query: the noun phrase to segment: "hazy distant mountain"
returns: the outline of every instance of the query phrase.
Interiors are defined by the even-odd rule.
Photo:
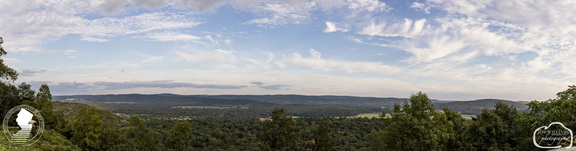
[[[60,101],[73,102],[88,103],[92,102],[97,103],[127,103],[150,104],[180,105],[210,106],[272,106],[276,104],[274,103],[265,102],[249,99],[234,99],[216,98],[212,98],[196,96],[181,95],[167,94],[155,94],[151,95],[137,94],[120,94],[116,95],[82,95],[60,96],[54,96],[52,100]]]
[[[298,105],[302,106],[311,105],[333,105],[382,107],[390,109],[393,104],[397,103],[401,104],[410,99],[404,98],[387,98],[367,97],[345,96],[317,96],[295,95],[191,95],[159,94],[148,95],[140,94],[120,94],[118,95],[82,95],[60,96],[54,96],[53,100],[59,101],[76,102],[111,103],[138,104],[151,104],[174,105],[213,106],[273,106]],[[443,101],[433,100],[436,109],[442,109],[447,107],[453,110],[459,111],[463,114],[476,115],[480,113],[483,108],[494,109],[495,102],[502,102],[516,107],[521,111],[527,110],[526,102],[516,102],[507,100],[493,99],[482,99],[470,101]]]

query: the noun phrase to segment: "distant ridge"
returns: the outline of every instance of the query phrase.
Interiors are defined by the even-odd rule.
[[[528,102],[520,102],[498,99],[478,99],[480,100],[464,101],[453,101],[441,103],[435,103],[435,108],[440,109],[447,107],[452,110],[460,111],[463,114],[475,115],[480,114],[482,109],[486,108],[487,109],[492,109],[496,108],[494,106],[496,102],[501,102],[515,107],[520,111],[526,111],[528,108],[526,104],[524,104]]]
[[[396,103],[402,104],[404,102],[410,100],[407,98],[388,98],[368,97],[346,96],[332,96],[334,95],[320,96],[296,95],[295,94],[281,95],[183,95],[164,93],[162,94],[120,94],[98,95],[76,95],[54,96],[52,100],[61,101],[87,103],[93,102],[98,103],[114,103],[137,104],[152,104],[175,105],[213,106],[266,106],[305,105],[335,105],[373,107],[377,107],[388,108],[387,112],[390,112],[391,106]],[[519,111],[523,111],[527,110],[526,102],[520,102],[498,99],[480,99],[469,101],[444,101],[432,100],[435,108],[440,110],[447,107],[453,110],[459,111],[463,114],[474,115],[480,114],[482,109],[494,109],[495,102],[501,102],[516,107]]]

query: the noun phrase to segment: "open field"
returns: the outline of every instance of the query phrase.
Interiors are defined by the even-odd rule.
[[[363,117],[372,118],[379,118],[381,113],[377,112],[378,113],[362,113],[355,116],[348,116],[351,118],[365,118]],[[475,115],[468,115],[462,114],[461,116],[466,120],[471,120],[473,116],[477,116]],[[390,114],[386,114],[387,119],[389,116],[390,118]]]

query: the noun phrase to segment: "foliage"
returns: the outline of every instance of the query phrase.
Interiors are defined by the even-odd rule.
[[[331,138],[335,137],[330,133],[328,126],[324,123],[326,122],[321,122],[312,132],[312,139],[308,140],[306,143],[308,147],[307,150],[314,151],[331,151],[335,150],[334,145],[334,140]]]
[[[125,151],[129,150],[140,151],[157,151],[164,150],[164,146],[162,142],[162,135],[157,132],[155,132],[150,129],[145,125],[145,121],[137,116],[133,115],[128,118],[129,125],[122,129],[125,129],[123,134],[121,143],[114,146],[109,150],[121,150]]]
[[[530,115],[535,117],[540,120],[535,121],[532,126],[541,126],[546,125],[552,122],[561,122],[567,127],[573,130],[576,130],[576,86],[572,84],[567,90],[557,93],[555,99],[551,99],[541,102],[537,101],[533,101],[528,104],[530,111]]]
[[[397,104],[394,107],[394,113],[392,113],[390,119],[386,119],[388,124],[385,127],[383,131],[373,134],[371,142],[374,146],[371,150],[444,150],[446,143],[454,133],[452,130],[453,125],[448,125],[449,123],[445,115],[441,112],[435,110],[430,100],[426,94],[420,92],[411,96],[410,103],[405,102],[403,107]]]
[[[102,110],[97,109],[92,107],[83,107],[80,111],[68,124],[72,136],[71,140],[84,149],[89,150],[106,150],[117,144],[119,135],[118,128],[118,122],[114,114],[108,111]]]
[[[0,58],[0,80],[4,80],[13,81],[17,80],[18,73],[13,69],[9,67],[4,64],[4,60]],[[0,45],[0,57],[7,54],[7,53]]]
[[[190,123],[186,121],[177,121],[177,122],[173,127],[170,132],[170,136],[167,139],[167,143],[169,148],[176,150],[191,150],[193,137],[192,136],[192,127]]]
[[[518,112],[516,109],[505,104],[497,102],[495,106],[497,108],[494,110],[490,110],[484,109],[481,114],[474,118],[470,124],[468,132],[469,135],[466,135],[466,142],[470,142],[466,148],[468,150],[510,150],[518,144],[517,142],[513,140],[516,134],[514,123],[514,119],[516,119]]]
[[[284,113],[284,109],[279,108],[275,108],[272,113],[271,120],[267,120],[262,122],[262,131],[263,132],[259,133],[258,137],[261,142],[261,146],[263,150],[277,150],[281,151],[292,150],[299,150],[299,128],[295,125],[295,121],[293,120],[291,116],[286,116]]]

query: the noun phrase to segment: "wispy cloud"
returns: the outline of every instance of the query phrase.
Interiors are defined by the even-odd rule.
[[[201,39],[201,37],[191,35],[187,34],[178,33],[172,32],[163,32],[161,33],[151,33],[146,35],[146,39],[147,38],[154,41],[193,41]]]
[[[321,53],[313,49],[310,49],[309,52],[311,56],[309,57],[304,57],[300,54],[297,53],[293,54],[293,58],[289,59],[289,63],[294,65],[310,67],[317,70],[326,71],[343,71],[348,73],[367,72],[374,73],[391,74],[400,71],[400,69],[396,67],[391,66],[376,62],[371,62],[363,61],[365,62],[357,61],[358,62],[350,61],[346,61],[326,60],[321,57]]]
[[[164,59],[164,57],[162,56],[156,56],[145,54],[141,52],[136,52],[134,53],[140,56],[146,58],[142,61],[148,63],[159,61]]]
[[[337,27],[337,24],[333,22],[325,22],[326,26],[325,30],[323,31],[327,33],[335,32],[339,31],[346,32],[348,31],[348,29],[340,27]]]
[[[205,62],[226,63],[232,63],[236,61],[236,59],[235,55],[234,55],[237,51],[216,49],[217,50],[207,51],[175,51],[174,53],[178,55],[181,59],[183,59],[188,62]]]
[[[245,22],[245,24],[258,24],[271,25],[294,24],[299,24],[304,21],[308,20],[311,16],[311,12],[315,6],[314,2],[301,1],[301,2],[297,4],[292,3],[269,3],[261,5],[254,5],[250,8],[253,13],[260,14],[266,14],[264,18],[255,19]]]
[[[93,84],[97,86],[104,86],[107,90],[121,89],[144,88],[190,88],[211,89],[240,89],[245,87],[247,86],[237,85],[227,85],[205,84],[198,84],[181,82],[165,81],[134,81],[132,82],[94,82]]]
[[[422,19],[414,21],[410,19],[404,19],[404,23],[398,23],[392,24],[388,26],[387,25],[386,23],[375,23],[373,22],[369,25],[363,28],[359,33],[360,34],[368,35],[373,36],[396,37],[410,37],[408,38],[424,35],[427,30],[428,30],[429,26],[425,26],[426,24],[426,19]]]

